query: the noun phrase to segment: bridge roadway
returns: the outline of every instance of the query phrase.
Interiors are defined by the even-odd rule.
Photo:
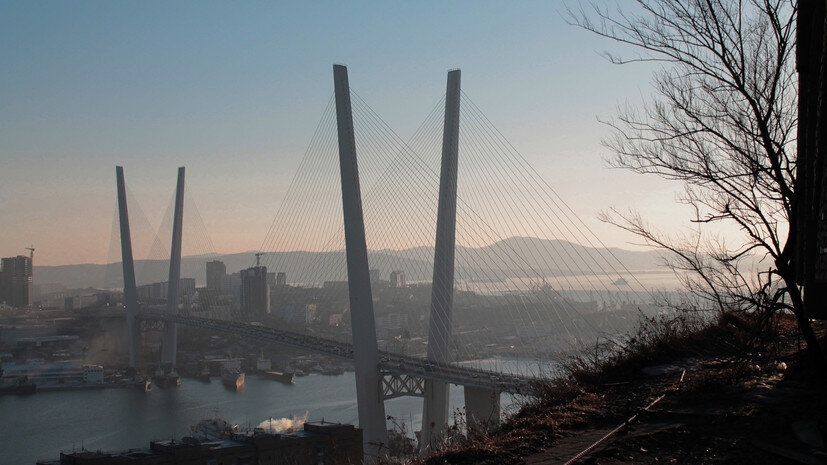
[[[431,362],[423,359],[380,351],[379,371],[390,374],[412,376],[459,385],[515,394],[532,395],[536,390],[541,379],[466,367],[452,364],[443,364]],[[141,319],[169,322],[234,334],[345,360],[353,361],[353,345],[328,339],[241,322],[180,315],[172,315],[162,312],[144,310],[137,317]]]

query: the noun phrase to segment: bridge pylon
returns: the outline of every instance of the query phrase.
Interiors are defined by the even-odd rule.
[[[136,323],[136,316],[139,310],[138,305],[132,246],[123,166],[116,166],[116,178],[119,218],[121,249],[122,255],[123,285],[126,315],[126,333],[125,342],[127,346],[130,367],[135,368],[138,350],[138,327]]]
[[[185,168],[179,166],[175,198],[169,275],[166,313],[173,315],[178,313],[179,290],[182,247],[182,231],[183,215]],[[178,332],[177,323],[167,322],[164,331],[162,347],[162,364],[172,369],[176,366],[177,356],[177,342]]]
[[[460,105],[460,70],[453,70],[448,72],[444,120],[443,140],[434,260],[427,357],[430,362],[445,363],[451,362],[452,338],[452,308],[453,304],[456,218]],[[433,447],[447,426],[449,411],[449,385],[444,382],[429,379],[425,385],[420,450],[424,452]]]
[[[384,404],[380,386],[381,379],[372,294],[369,271],[363,214],[347,67],[342,65],[334,65],[334,81],[343,208],[349,296],[352,330],[359,425],[363,430],[363,441],[365,456],[368,461],[387,455],[388,439]]]

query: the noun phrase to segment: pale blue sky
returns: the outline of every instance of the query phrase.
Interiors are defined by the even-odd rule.
[[[0,257],[23,252],[22,247],[35,243],[39,265],[105,261],[114,204],[114,165],[125,165],[128,182],[145,209],[156,208],[161,215],[172,193],[176,166],[186,165],[189,188],[199,199],[199,209],[219,252],[236,252],[258,248],[332,90],[332,63],[348,63],[351,86],[404,138],[411,134],[444,91],[446,70],[458,67],[463,71],[463,88],[574,209],[612,245],[624,247],[631,238],[593,219],[606,206],[637,207],[654,222],[668,228],[677,224],[673,190],[667,183],[605,168],[600,140],[610,133],[596,118],[610,116],[618,103],[639,101],[649,90],[651,68],[645,65],[618,67],[606,63],[597,52],[615,46],[568,25],[561,19],[561,3],[546,1],[498,2],[125,2],[4,1],[0,9]]]

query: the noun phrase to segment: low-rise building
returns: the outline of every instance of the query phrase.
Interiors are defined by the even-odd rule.
[[[307,325],[316,320],[317,314],[317,306],[313,304],[298,305],[300,306],[288,305],[283,308],[283,318],[286,324],[300,324]]]
[[[232,434],[228,439],[202,440],[187,436],[179,440],[153,441],[148,449],[138,449],[119,452],[85,451],[60,453],[60,460],[36,462],[40,465],[118,465],[122,464],[139,465],[212,465],[225,464],[248,465],[301,465],[334,464],[363,464],[362,430],[349,424],[322,422],[305,422],[303,430],[285,433],[270,433],[258,428],[254,431]]]
[[[407,286],[405,275],[404,271],[398,270],[393,270],[390,275],[390,286],[396,288],[402,288]]]
[[[72,362],[62,362],[58,363],[36,363],[16,364],[12,363],[3,365],[3,378],[24,378],[40,387],[66,385],[91,385],[104,384],[104,371],[102,366],[89,364],[83,365]]]

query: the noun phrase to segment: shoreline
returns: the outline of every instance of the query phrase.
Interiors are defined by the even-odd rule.
[[[5,395],[33,395],[42,392],[78,391],[79,390],[96,390],[114,388],[128,388],[132,387],[136,388],[140,388],[144,385],[144,381],[136,382],[130,381],[131,382],[79,385],[50,385],[42,386],[36,385],[35,389],[31,392],[22,392],[10,390],[8,391],[0,391],[0,396]]]

